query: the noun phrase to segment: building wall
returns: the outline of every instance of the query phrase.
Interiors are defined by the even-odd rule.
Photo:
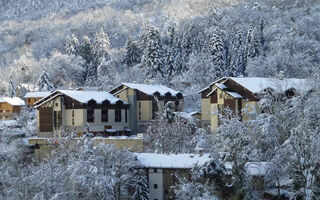
[[[210,99],[208,98],[202,98],[201,101],[201,112],[202,114],[201,119],[202,123],[202,127],[205,128],[209,125],[210,125]]]
[[[165,199],[164,192],[164,173],[163,169],[155,169],[151,168],[149,169],[148,170],[149,186],[149,190],[150,200],[163,200]],[[155,188],[155,185],[157,185],[157,188]]]
[[[11,119],[14,114],[16,114],[20,113],[21,107],[19,106],[12,106],[11,104],[4,102],[2,103],[0,103],[0,120],[3,119]]]
[[[60,138],[63,131],[71,131],[76,132],[81,136],[85,130],[86,132],[87,120],[87,109],[65,109],[63,102],[63,97],[57,97],[42,106],[53,107],[53,111],[60,111],[62,116],[61,127],[53,130],[53,132],[58,134]],[[101,109],[94,109],[94,122],[88,122],[90,131],[95,132],[104,132],[105,126],[109,126],[117,131],[122,131],[126,128],[128,128],[130,119],[129,116],[129,111],[127,111],[127,122],[125,122],[125,109],[121,109],[121,122],[115,122],[115,109],[108,109],[108,122],[101,122]],[[37,110],[37,123],[38,137],[53,137],[54,134],[51,132],[39,132],[40,121],[39,120],[41,116],[39,116],[39,110]],[[72,117],[72,111],[74,111],[74,117]]]
[[[138,122],[141,121],[148,121],[152,120],[152,101],[148,100],[143,100],[145,101],[137,101],[137,105],[136,103],[137,109],[137,116]]]
[[[40,100],[43,98],[41,97],[37,97],[35,98],[26,98],[26,104],[28,107],[32,107],[35,102]]]

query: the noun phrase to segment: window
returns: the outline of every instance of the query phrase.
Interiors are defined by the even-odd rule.
[[[72,117],[74,117],[74,110],[72,110]]]
[[[138,103],[139,107],[140,109],[141,107],[141,102]]]
[[[94,109],[92,108],[88,108],[87,111],[87,122],[94,122]]]
[[[61,111],[54,111],[54,125],[55,129],[61,128],[60,127],[62,123],[62,118]]]
[[[128,122],[127,109],[125,109],[125,123],[127,123]]]
[[[219,98],[222,99],[223,98],[222,93],[220,93]]]
[[[104,122],[108,122],[108,109],[107,108],[103,108],[101,111],[101,121]]]
[[[115,122],[121,122],[121,109],[116,107],[115,110]]]
[[[74,127],[74,118],[72,118],[72,124]]]
[[[31,99],[29,97],[28,100],[29,104],[31,101]]]
[[[157,169],[154,169],[154,173],[157,173]]]
[[[158,189],[158,185],[156,184],[154,184],[154,189]]]
[[[55,103],[55,106],[58,107],[58,103]]]

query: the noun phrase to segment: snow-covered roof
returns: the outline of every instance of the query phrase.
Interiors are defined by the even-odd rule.
[[[0,103],[7,103],[13,106],[24,106],[25,104],[25,102],[21,99],[17,97],[0,97]]]
[[[279,90],[283,92],[289,89],[295,89],[299,91],[307,90],[311,89],[311,88],[307,79],[287,78],[280,79],[278,78],[270,78],[250,77],[243,78],[241,77],[232,77],[228,79],[230,79],[236,82],[249,90],[254,93],[258,93],[265,89],[266,89],[270,88],[275,90]]]
[[[172,89],[162,85],[152,85],[146,84],[128,83],[122,83],[124,86],[141,91],[142,92],[149,95],[152,95],[157,92],[162,96],[163,96],[167,93],[170,93],[172,95],[177,95],[179,93],[183,94],[182,93],[178,91]]]
[[[97,103],[101,103],[106,100],[108,100],[111,104],[115,104],[116,102],[121,101],[126,104],[128,103],[118,98],[107,92],[99,91],[83,91],[65,90],[58,90],[58,92],[62,93],[82,103],[87,103],[91,100],[95,100]]]
[[[114,104],[118,102],[119,101],[123,102],[124,104],[128,104],[128,103],[118,98],[107,92],[99,91],[85,91],[65,90],[56,90],[55,92],[51,93],[47,96],[45,97],[41,100],[36,102],[34,107],[36,108],[40,106],[44,103],[51,100],[51,99],[55,98],[60,95],[63,94],[72,98],[80,102],[81,103],[87,103],[91,100],[93,100],[100,104],[104,101],[107,100],[112,104]]]
[[[29,92],[23,97],[26,98],[39,98],[43,97],[42,98],[47,96],[51,94],[51,92]]]
[[[190,169],[194,167],[196,165],[203,165],[203,164],[211,159],[211,156],[208,154],[202,154],[204,155],[196,154],[167,154],[147,153],[135,153],[136,156],[141,165],[147,168],[162,168],[183,169]]]
[[[243,96],[235,92],[225,91],[226,93],[233,97],[237,99],[239,99],[243,98]]]

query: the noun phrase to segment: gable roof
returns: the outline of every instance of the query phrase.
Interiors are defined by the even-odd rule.
[[[66,90],[56,90],[56,91],[43,98],[44,99],[40,100],[34,104],[36,108],[40,106],[44,103],[58,96],[63,94],[72,98],[81,103],[87,104],[90,100],[93,100],[100,104],[104,101],[108,100],[111,104],[114,104],[120,101],[121,102],[125,104],[129,104],[128,103],[118,98],[107,92],[99,91],[84,91]]]
[[[243,78],[241,77],[232,77],[228,79],[230,79],[236,82],[249,90],[254,93],[259,93],[264,90],[269,88],[278,91],[284,92],[289,89],[295,89],[299,91],[302,91],[311,89],[310,85],[309,80],[305,79],[289,78],[285,78],[281,79],[277,78],[270,78],[250,77]]]
[[[218,86],[219,85],[223,85],[218,82],[224,81],[223,82],[223,83],[228,82],[226,81],[231,80],[237,83],[243,87],[256,94],[261,92],[266,89],[272,89],[277,91],[284,92],[289,89],[294,89],[300,91],[307,91],[312,89],[312,86],[310,84],[310,80],[306,79],[290,78],[273,78],[251,77],[223,77],[213,82],[207,87],[199,91],[199,93],[200,93],[214,85]],[[228,88],[231,89],[233,88]]]
[[[7,103],[13,106],[24,106],[25,104],[25,102],[21,99],[17,97],[0,97],[0,103]]]
[[[128,83],[122,83],[122,85],[123,85],[130,88],[138,90],[148,95],[153,95],[157,92],[162,96],[163,96],[167,93],[169,93],[172,95],[182,94],[181,92],[177,91],[162,85],[152,85],[146,84]],[[126,88],[123,88],[123,89],[116,92],[117,93],[121,91]]]
[[[204,155],[196,154],[167,154],[147,153],[135,153],[136,156],[141,165],[147,168],[161,168],[182,169],[189,169],[193,168],[196,164],[198,165],[202,165],[206,162],[210,160],[211,160],[211,158],[210,154],[202,154]]]
[[[29,92],[23,97],[26,98],[42,98],[47,96],[51,94],[51,92]]]

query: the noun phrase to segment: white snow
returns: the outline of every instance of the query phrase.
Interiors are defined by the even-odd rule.
[[[306,79],[288,78],[272,78],[250,77],[225,77],[211,83],[210,86],[216,84],[222,80],[226,80],[230,79],[236,82],[249,90],[254,93],[258,93],[264,90],[269,88],[274,90],[283,92],[287,90],[292,88],[297,90],[300,91],[307,91],[312,89],[311,85],[310,84],[310,80]],[[199,92],[203,91],[208,88],[204,88],[204,89]]]
[[[273,163],[271,162],[247,162],[245,165],[246,170],[248,175],[253,176],[261,176],[265,175],[269,166],[273,165]],[[229,171],[233,170],[232,169],[232,162],[226,162],[225,164],[225,168]]]
[[[243,96],[235,92],[225,91],[226,93],[237,99],[239,99],[243,98]]]
[[[215,86],[216,86],[222,90],[228,89],[227,88],[227,86],[223,85],[225,84],[216,83]]]
[[[13,106],[24,106],[25,104],[25,102],[21,99],[17,97],[0,97],[0,103],[5,103],[5,102]]]
[[[111,104],[115,104],[116,102],[121,101],[126,104],[128,103],[120,99],[107,92],[99,91],[83,91],[65,90],[58,90],[59,92],[64,94],[82,103],[86,103],[91,100],[95,100],[97,103],[101,103],[106,100],[108,100]]]
[[[26,98],[36,98],[45,97],[51,94],[51,92],[29,92],[23,97]]]
[[[177,91],[162,85],[151,85],[145,84],[127,83],[122,83],[124,86],[141,91],[142,92],[149,95],[152,95],[157,92],[160,93],[161,96],[163,96],[167,93],[170,93],[172,95],[176,95],[182,92]]]
[[[183,169],[190,169],[194,167],[196,165],[202,165],[206,162],[210,160],[211,158],[210,154],[202,154],[204,155],[196,154],[167,154],[147,153],[135,153],[139,162],[145,167],[148,168],[162,168]]]

